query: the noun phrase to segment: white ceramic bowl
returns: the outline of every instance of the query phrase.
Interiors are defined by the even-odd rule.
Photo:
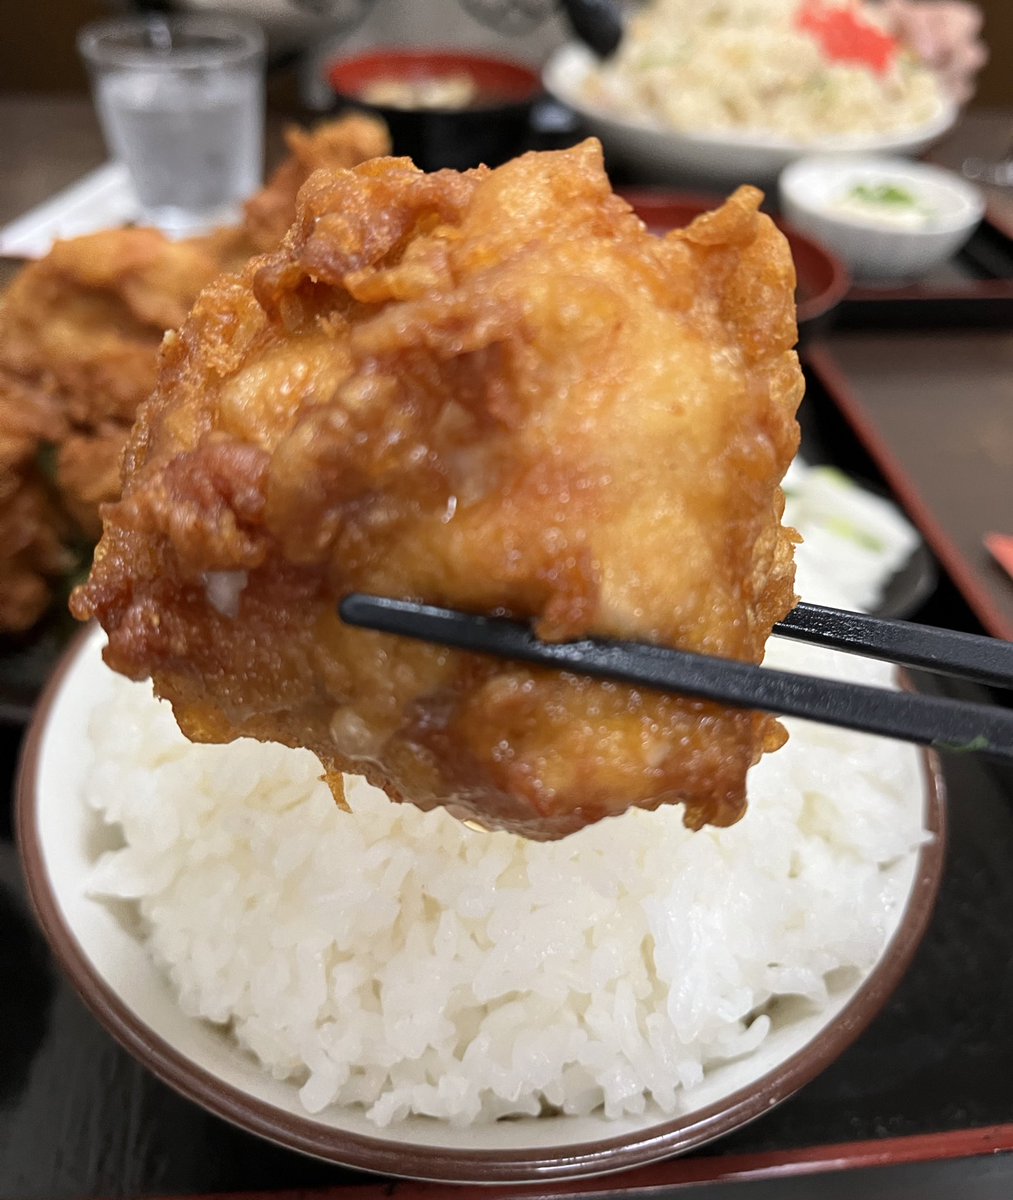
[[[732,187],[744,182],[766,187],[774,184],[781,169],[801,156],[815,152],[841,154],[872,153],[911,155],[919,153],[945,133],[957,118],[955,105],[943,103],[937,115],[926,124],[894,133],[830,138],[806,144],[762,134],[732,133],[691,135],[670,129],[645,115],[641,122],[613,114],[589,103],[582,93],[583,85],[597,61],[585,46],[569,43],[553,53],[543,70],[543,84],[549,93],[581,116],[589,132],[600,138],[609,159],[632,170],[645,181]]]
[[[850,267],[857,280],[905,280],[923,275],[947,260],[967,242],[984,215],[986,205],[978,188],[954,173],[938,167],[897,158],[869,156],[843,158],[816,156],[801,159],[784,170],[779,183],[781,209],[793,225],[834,251]],[[925,225],[911,228],[893,226],[834,208],[857,185],[899,184],[932,210],[933,216]]]
[[[87,730],[94,711],[106,701],[114,678],[99,658],[104,635],[92,628],[75,642],[41,701],[24,749],[18,793],[18,839],[32,902],[57,957],[93,1013],[132,1054],[179,1092],[231,1122],[280,1144],[323,1159],[376,1172],[426,1179],[487,1183],[560,1179],[615,1171],[685,1151],[735,1129],[770,1110],[825,1068],[870,1023],[902,976],[927,925],[942,868],[942,800],[934,765],[926,774],[924,793],[910,796],[936,838],[894,865],[899,902],[891,919],[890,939],[875,967],[861,980],[835,989],[828,1007],[820,1012],[784,1001],[777,1006],[772,1033],[753,1056],[716,1067],[693,1093],[693,1107],[674,1118],[657,1115],[608,1122],[601,1116],[528,1118],[460,1129],[439,1121],[415,1118],[378,1130],[356,1109],[333,1109],[311,1116],[300,1106],[296,1084],[274,1079],[220,1029],[183,1014],[168,984],[147,953],[129,906],[105,903],[88,895],[87,882],[99,855],[116,839],[82,799],[83,784],[91,765]]]

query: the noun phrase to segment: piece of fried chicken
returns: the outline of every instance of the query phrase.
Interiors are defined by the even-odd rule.
[[[380,121],[357,114],[322,124],[310,133],[291,128],[286,134],[289,154],[264,188],[247,203],[241,225],[203,237],[174,243],[154,228],[117,229],[56,243],[48,255],[24,268],[0,302],[0,393],[35,396],[43,402],[48,419],[35,427],[35,442],[19,460],[18,474],[0,479],[0,527],[14,532],[11,544],[46,545],[30,587],[0,585],[0,632],[24,629],[27,612],[41,616],[48,603],[46,580],[69,555],[48,553],[54,539],[96,540],[101,532],[100,505],[119,496],[120,457],[139,405],[151,393],[157,376],[159,347],[165,332],[182,323],[199,292],[221,271],[238,269],[253,255],[275,247],[295,218],[297,190],[316,167],[346,167],[389,151],[388,131]],[[56,446],[55,490],[30,461],[44,443]],[[21,486],[29,487],[34,501],[13,500]]]
[[[74,556],[65,544],[69,525],[36,456],[39,443],[49,430],[59,427],[60,415],[48,407],[45,398],[7,385],[0,377],[0,632],[18,634],[29,631],[49,605],[52,586],[73,566]]]
[[[610,190],[596,141],[570,151],[527,155],[496,170],[423,174],[405,160],[376,160],[353,170],[314,174],[300,195],[298,219],[279,251],[205,291],[181,332],[167,343],[158,387],[135,429],[125,461],[125,498],[109,510],[91,578],[71,603],[77,617],[97,616],[109,633],[107,663],[134,678],[151,677],[192,740],[225,741],[245,734],[313,749],[338,790],[340,770],[360,772],[395,797],[540,839],[556,838],[625,808],[683,801],[688,825],[729,824],[743,813],[746,770],[784,737],[772,717],[460,653],[343,626],[334,609],[342,594],[363,591],[533,619],[544,638],[598,634],[640,639],[757,662],[773,624],[793,606],[793,532],[782,527],[780,480],[797,447],[801,374],[794,351],[793,268],[788,247],[748,187],[687,229],[656,239]]]
[[[219,273],[218,261],[197,242],[172,242],[155,228],[115,229],[56,243],[45,257],[25,267],[8,288],[0,308],[0,372],[48,398],[73,426],[94,426],[108,420],[132,425],[139,401],[151,393],[157,374],[157,352],[165,331],[182,323],[198,293]]]
[[[24,269],[9,288],[0,307],[0,373],[46,395],[66,417],[77,441],[74,450],[61,456],[57,482],[86,534],[99,535],[98,505],[118,496],[118,470],[109,472],[109,462],[120,454],[140,403],[150,395],[157,375],[158,348],[166,330],[179,327],[200,291],[221,271],[241,268],[251,256],[275,248],[294,220],[297,190],[317,167],[347,167],[389,151],[389,137],[381,121],[356,114],[324,125],[309,133],[293,128],[285,133],[289,153],[265,187],[248,202],[240,226],[176,243],[154,228],[117,229],[56,243],[49,254]],[[94,439],[95,471],[86,471],[89,443]]]
[[[0,480],[0,525],[11,535],[10,545],[33,545],[46,550],[35,557],[19,550],[19,563],[39,561],[31,587],[0,588],[0,632],[23,631],[47,610],[50,590],[46,580],[59,578],[60,564],[75,560],[69,543],[97,538],[102,530],[97,505],[118,495],[119,459],[139,403],[152,391],[157,375],[158,349],[166,329],[180,325],[198,293],[220,272],[216,259],[197,244],[171,242],[153,229],[122,229],[56,243],[48,256],[26,267],[11,284],[0,305],[0,396],[28,398],[28,408],[13,401],[0,414],[0,439],[15,410],[34,412],[30,445],[23,442],[16,474]],[[35,460],[42,446],[54,447],[55,478],[47,478]]]

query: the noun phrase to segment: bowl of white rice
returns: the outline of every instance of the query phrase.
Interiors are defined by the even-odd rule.
[[[361,781],[349,783],[350,812],[337,809],[311,754],[254,742],[194,747],[180,735],[166,706],[103,666],[101,631],[89,628],[76,641],[40,704],[24,752],[18,798],[19,843],[33,905],[56,956],[95,1015],[132,1054],[185,1096],[242,1128],[321,1159],[386,1174],[459,1182],[534,1181],[606,1173],[689,1150],[757,1118],[804,1086],[862,1032],[899,982],[927,925],[942,867],[942,799],[934,761],[913,747],[793,720],[788,744],[750,773],[748,814],[732,828],[686,831],[678,809],[633,811],[551,844],[470,829],[445,814],[395,804]],[[790,643],[771,644],[770,658],[789,668],[890,684],[889,668]]]

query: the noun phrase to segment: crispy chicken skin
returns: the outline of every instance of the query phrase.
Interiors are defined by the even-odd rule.
[[[157,351],[165,330],[181,324],[196,296],[218,273],[216,260],[195,243],[172,243],[155,229],[111,230],[56,243],[48,255],[23,269],[6,291],[0,311],[0,372],[49,397],[72,424],[85,426],[108,420],[132,423],[139,401],[151,393],[157,374]]]
[[[275,248],[295,218],[297,190],[315,168],[352,165],[390,150],[386,128],[376,119],[355,115],[326,123],[309,133],[293,128],[285,133],[289,154],[264,188],[248,201],[241,224],[204,237],[174,243],[156,229],[117,229],[56,243],[50,253],[21,271],[0,302],[0,493],[0,526],[9,537],[0,548],[0,564],[16,558],[19,570],[0,583],[0,632],[22,632],[44,613],[50,600],[49,579],[57,578],[76,556],[60,544],[66,540],[95,541],[101,533],[100,505],[119,496],[120,458],[139,405],[150,395],[157,377],[159,347],[166,330],[181,325],[199,292],[221,271],[239,269],[251,256]],[[56,445],[55,480],[47,479],[32,461],[42,445]],[[4,456],[3,440],[16,432],[23,442],[16,467]],[[14,413],[34,412],[31,443],[24,446],[25,421]]]
[[[687,825],[730,824],[743,813],[746,770],[785,736],[772,717],[459,653],[343,626],[334,609],[343,593],[362,591],[531,618],[545,639],[614,634],[759,662],[772,625],[793,606],[793,531],[782,528],[780,480],[797,447],[801,374],[794,351],[793,267],[787,245],[747,187],[687,229],[656,239],[610,190],[596,141],[570,151],[527,155],[495,170],[423,174],[403,159],[314,174],[300,194],[298,219],[279,250],[207,289],[179,334],[166,340],[158,386],[134,430],[125,460],[124,499],[108,509],[92,576],[71,602],[80,619],[97,616],[109,633],[108,664],[135,679],[151,678],[192,740],[223,741],[246,735],[312,748],[340,798],[340,771],[362,772],[392,796],[544,840],[628,809],[683,801]]]
[[[269,183],[245,205],[243,227],[247,237],[259,254],[276,248],[294,221],[299,190],[313,172],[320,169],[349,168],[373,158],[389,155],[391,148],[389,134],[384,124],[375,118],[360,114],[349,114],[336,121],[325,123],[310,133],[292,125],[284,134],[288,155],[274,173]]]

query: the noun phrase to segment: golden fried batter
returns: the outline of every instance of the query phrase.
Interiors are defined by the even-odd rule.
[[[780,479],[797,447],[801,375],[794,351],[793,267],[787,245],[747,187],[687,229],[657,240],[610,190],[595,141],[568,152],[527,155],[496,170],[423,174],[403,159],[313,175],[301,193],[297,221],[279,251],[208,288],[179,334],[167,343],[157,392],[143,410],[126,455],[124,500],[109,509],[91,580],[72,601],[78,617],[98,616],[109,633],[108,663],[136,679],[151,676],[191,739],[219,742],[246,734],[314,749],[337,787],[339,770],[360,771],[394,796],[544,840],[629,808],[683,801],[688,825],[732,823],[743,811],[746,770],[784,737],[771,717],[464,654],[343,626],[334,609],[343,593],[363,591],[533,619],[547,639],[596,634],[642,639],[757,662],[773,624],[793,606],[792,532],[782,528]]]
[[[0,630],[7,633],[23,633],[32,627],[48,606],[51,584],[73,565],[73,557],[63,544],[68,525],[35,458],[39,442],[49,431],[59,428],[59,414],[51,409],[44,397],[11,385],[0,378]]]
[[[101,535],[102,525],[99,510],[102,504],[119,495],[121,459],[129,429],[112,422],[106,422],[82,432],[72,432],[60,443],[56,456],[56,482],[63,507],[88,544],[95,544]]]
[[[174,243],[155,229],[117,229],[57,243],[46,257],[25,267],[0,303],[0,392],[36,398],[46,407],[47,421],[34,429],[18,475],[0,479],[0,526],[17,534],[11,544],[40,546],[41,574],[33,569],[13,592],[9,580],[0,591],[0,632],[25,629],[26,613],[46,611],[47,577],[72,555],[51,553],[51,544],[69,536],[95,540],[102,530],[98,506],[119,496],[119,460],[139,405],[151,392],[157,376],[158,348],[165,332],[181,324],[200,290],[225,269],[238,269],[253,255],[275,247],[294,220],[297,190],[317,166],[350,166],[390,149],[383,123],[358,115],[326,123],[309,133],[292,129],[285,134],[290,153],[262,190],[247,203],[242,225],[204,237]],[[59,445],[55,492],[29,462],[42,444]],[[12,501],[21,485],[30,486],[35,500]],[[0,423],[0,462],[8,428]],[[19,563],[35,562],[21,549]],[[17,598],[5,603],[8,592]]]
[[[381,121],[363,114],[350,114],[335,121],[324,123],[309,133],[293,125],[284,132],[288,155],[275,171],[266,186],[245,204],[243,221],[237,231],[223,230],[218,236],[219,254],[225,264],[234,262],[237,270],[253,255],[275,249],[295,219],[297,194],[314,170],[348,168],[373,158],[389,154],[391,148],[389,134]]]
[[[48,255],[23,269],[5,294],[0,315],[0,371],[49,396],[73,424],[88,425],[110,419],[131,424],[139,401],[151,393],[157,373],[157,350],[165,330],[180,325],[197,295],[218,273],[217,261],[194,243],[173,243],[155,229],[118,229],[56,243]]]
[[[159,345],[166,329],[181,323],[198,292],[219,272],[216,260],[196,245],[170,242],[154,229],[113,230],[56,244],[45,258],[26,267],[10,286],[0,306],[0,399],[0,442],[26,413],[35,413],[16,467],[5,464],[0,482],[0,529],[5,537],[0,556],[0,632],[24,632],[48,609],[52,586],[76,559],[69,543],[99,533],[98,504],[117,495],[119,458],[138,405],[155,385]],[[55,489],[34,460],[42,446],[61,446]],[[76,444],[68,454],[67,437]]]

